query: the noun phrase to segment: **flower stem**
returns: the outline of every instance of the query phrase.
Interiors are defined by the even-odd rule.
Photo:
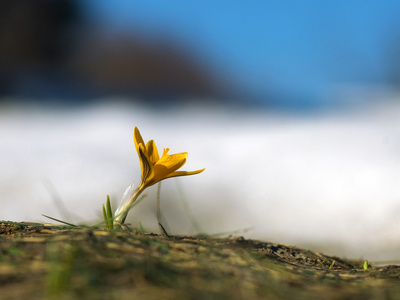
[[[140,184],[132,193],[132,185],[128,187],[119,206],[114,214],[114,219],[113,223],[115,228],[120,228],[122,224],[124,224],[126,218],[129,211],[132,207],[134,203],[138,198],[145,188],[143,184]]]

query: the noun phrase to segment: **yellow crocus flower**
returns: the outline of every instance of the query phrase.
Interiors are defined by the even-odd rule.
[[[184,176],[197,174],[203,172],[205,169],[193,171],[178,171],[186,162],[188,156],[187,152],[169,155],[169,148],[164,149],[161,158],[160,157],[156,145],[152,139],[146,145],[137,127],[134,128],[134,142],[136,150],[138,154],[141,167],[141,181],[138,187],[133,191],[133,185],[130,185],[126,191],[119,206],[114,215],[114,226],[119,226],[123,224],[130,208],[135,201],[139,196],[147,187],[151,186],[160,181],[171,177]]]

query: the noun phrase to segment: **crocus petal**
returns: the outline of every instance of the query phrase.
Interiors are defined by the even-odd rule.
[[[159,172],[160,167],[162,166],[169,171],[167,172],[169,173],[174,172],[184,165],[188,156],[188,154],[186,153],[180,153],[176,154],[172,154],[172,155],[167,154],[157,161],[158,162],[154,165],[155,169],[155,172]]]
[[[145,145],[145,144],[141,135],[137,127],[135,127],[134,132],[134,141],[135,147],[137,151],[137,152],[139,156],[139,144],[141,144]]]
[[[142,178],[142,182],[144,185],[146,181],[151,180],[154,176],[154,171],[153,166],[143,144],[139,144],[138,150],[140,163],[141,164]]]
[[[161,158],[153,167],[154,176],[150,179],[146,181],[146,184],[151,185],[152,185],[166,178],[170,174],[177,170],[185,164],[187,156],[187,153],[180,153],[182,154],[167,155]]]
[[[163,178],[169,178],[181,176],[185,176],[198,174],[204,171],[205,169],[204,167],[203,169],[194,171],[176,171],[171,173],[165,177]]]
[[[153,165],[160,159],[158,151],[156,145],[153,140],[150,140],[147,144],[146,146],[147,152],[151,162]]]

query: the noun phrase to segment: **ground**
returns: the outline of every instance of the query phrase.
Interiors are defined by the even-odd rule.
[[[400,299],[400,266],[370,266],[364,270],[362,261],[347,261],[291,246],[244,239],[240,237],[232,237],[221,239],[185,236],[167,236],[143,233],[136,230],[110,231],[99,228],[76,228],[49,224],[21,223],[2,221],[0,225],[0,275],[1,299],[187,299],[372,299]]]

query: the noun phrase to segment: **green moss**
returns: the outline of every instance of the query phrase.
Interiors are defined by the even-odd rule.
[[[375,267],[366,271],[362,269],[362,262],[354,264],[335,258],[290,246],[240,239],[227,239],[197,238],[186,236],[167,237],[158,235],[124,231],[107,231],[38,224],[20,224],[18,229],[13,228],[13,224],[2,224],[3,233],[0,237],[0,282],[2,286],[2,297],[9,299],[42,299],[46,297],[58,299],[227,299],[395,299],[400,297],[400,287],[397,282],[400,277],[400,267],[395,266]],[[19,296],[13,298],[7,292]],[[334,260],[333,268],[328,269]],[[21,238],[15,237],[22,234]]]

